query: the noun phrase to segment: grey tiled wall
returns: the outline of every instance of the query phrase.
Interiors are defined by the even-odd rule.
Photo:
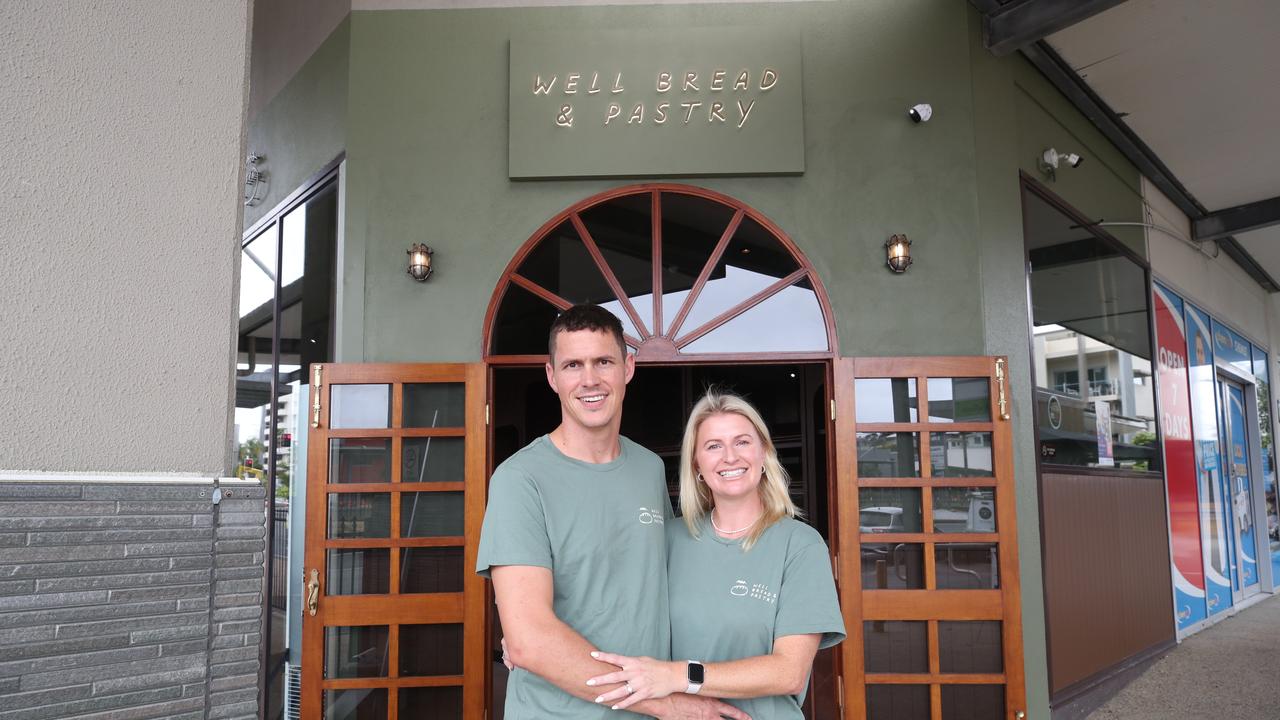
[[[59,720],[234,719],[256,717],[264,562],[264,490],[254,486],[224,486],[220,505],[213,505],[211,484],[137,485],[107,482],[21,484],[0,482],[0,720]]]

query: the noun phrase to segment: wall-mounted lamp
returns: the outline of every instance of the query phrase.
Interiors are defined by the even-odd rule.
[[[1079,154],[1072,152],[1061,153],[1054,148],[1051,147],[1043,151],[1038,163],[1041,171],[1050,177],[1056,179],[1056,171],[1059,167],[1061,163],[1065,161],[1070,168],[1078,168],[1083,162],[1084,158]]]
[[[894,273],[903,273],[913,262],[910,253],[911,240],[907,236],[899,234],[894,234],[885,242],[887,265]]]
[[[407,272],[417,281],[425,282],[433,273],[432,261],[433,250],[424,244],[415,243],[407,252],[409,256]]]

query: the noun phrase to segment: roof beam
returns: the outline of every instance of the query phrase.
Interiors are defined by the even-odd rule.
[[[1038,41],[1021,49],[1022,53],[1117,149],[1194,223],[1211,213],[1188,191],[1161,160],[1138,136],[1046,42]],[[1218,242],[1219,247],[1243,269],[1267,292],[1280,292],[1280,285],[1232,236],[1224,235]]]
[[[1264,200],[1215,211],[1193,221],[1193,237],[1198,241],[1217,240],[1236,233],[1240,233],[1280,224],[1280,196]]]
[[[994,12],[987,11],[984,20],[985,46],[994,54],[1000,56],[1006,55],[1047,36],[1124,2],[1124,0],[1025,0],[1018,3],[1011,3]]]

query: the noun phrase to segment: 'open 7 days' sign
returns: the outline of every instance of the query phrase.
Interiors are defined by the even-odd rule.
[[[669,176],[755,174],[796,174],[804,172],[803,112],[800,43],[798,37],[754,28],[711,28],[703,30],[526,34],[512,38],[510,54],[509,176],[515,178],[606,176]]]

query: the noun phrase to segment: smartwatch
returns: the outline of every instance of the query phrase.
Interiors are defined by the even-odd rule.
[[[705,669],[703,664],[699,661],[693,660],[689,660],[687,664],[687,674],[688,686],[685,692],[688,694],[696,694],[700,691],[705,679]]]

